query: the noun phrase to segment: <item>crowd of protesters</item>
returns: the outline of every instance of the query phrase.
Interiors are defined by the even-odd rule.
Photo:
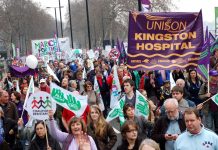
[[[1,81],[2,85],[0,92],[0,149],[22,149],[41,150],[45,149],[54,150],[64,149],[75,150],[97,150],[108,150],[112,149],[125,150],[153,150],[196,149],[203,149],[205,148],[218,150],[218,106],[211,100],[205,103],[203,102],[218,93],[218,64],[216,52],[218,56],[218,48],[211,58],[211,69],[209,73],[210,77],[208,82],[204,80],[199,75],[195,68],[184,69],[179,69],[172,71],[167,70],[145,71],[130,71],[125,63],[120,63],[117,67],[117,72],[122,91],[121,95],[125,95],[125,104],[123,109],[123,113],[126,120],[124,124],[120,126],[118,117],[115,121],[119,127],[115,127],[115,123],[106,122],[106,118],[110,110],[110,100],[113,78],[113,71],[114,62],[103,56],[93,61],[93,68],[89,59],[85,59],[83,64],[80,64],[78,60],[65,64],[64,60],[58,61],[50,61],[48,64],[61,82],[57,82],[52,75],[48,74],[45,67],[38,68],[38,73],[34,75],[34,79],[35,91],[44,91],[50,93],[50,82],[54,82],[63,88],[75,94],[88,95],[88,105],[84,112],[80,118],[76,117],[74,113],[58,105],[56,112],[49,111],[49,119],[46,123],[42,121],[33,120],[25,110],[21,119],[23,104],[27,93],[30,77],[18,78],[12,77],[9,71]],[[139,90],[143,96],[147,98],[149,106],[149,117],[135,116],[136,90]],[[102,113],[99,107],[99,98],[93,88],[95,76],[96,76],[105,108]],[[170,72],[176,85],[171,88]],[[45,138],[47,132],[48,138],[48,144]],[[86,77],[83,76],[84,70],[86,71]]]

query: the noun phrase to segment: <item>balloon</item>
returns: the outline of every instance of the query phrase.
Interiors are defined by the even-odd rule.
[[[37,58],[33,55],[30,55],[26,57],[26,64],[29,68],[34,69],[37,67],[38,63],[38,62]]]

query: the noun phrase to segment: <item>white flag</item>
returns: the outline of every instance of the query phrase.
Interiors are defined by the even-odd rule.
[[[111,97],[110,104],[110,108],[113,108],[114,106],[119,100],[121,92],[121,88],[117,72],[117,67],[115,64],[113,68],[114,69],[113,78],[112,84]]]
[[[59,80],[53,71],[50,67],[51,66],[47,65],[47,72],[54,77],[54,79],[58,81],[59,83],[60,81]]]
[[[87,77],[86,71],[84,66],[82,77],[84,79],[88,78]]]
[[[26,104],[29,97],[29,95],[34,93],[34,86],[33,75],[31,78],[27,92],[24,103],[23,108],[26,109]]]
[[[15,80],[16,82],[16,92],[20,93],[19,80]]]
[[[148,118],[149,112],[149,105],[147,100],[137,89],[136,91],[136,96],[135,111],[135,115],[138,116],[142,116],[146,118]]]
[[[113,109],[109,112],[107,117],[106,120],[108,122],[118,117],[119,117],[120,122],[121,126],[125,121],[125,119],[123,113],[123,109],[125,102],[125,96],[123,96],[115,105]]]
[[[170,85],[171,91],[173,87],[177,85],[176,84],[173,78],[172,73],[171,71],[170,74]]]
[[[211,98],[217,106],[218,104],[218,94],[217,94],[212,97]]]
[[[7,80],[9,87],[10,90],[13,86],[12,82],[11,82],[8,80]]]
[[[102,97],[101,95],[99,86],[97,80],[96,76],[95,75],[94,84],[94,90],[96,93],[99,100],[99,108],[100,108],[102,112],[103,110],[104,112],[105,108]]]
[[[51,88],[51,96],[53,101],[58,104],[67,109],[71,111],[78,117],[80,117],[84,112],[87,106],[87,96],[76,95],[75,93],[69,92],[69,91],[62,88],[53,83],[52,82],[50,86]]]

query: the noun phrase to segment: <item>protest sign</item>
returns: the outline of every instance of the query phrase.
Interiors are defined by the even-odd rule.
[[[49,55],[49,58],[56,58],[56,56],[57,54],[60,59],[62,54],[62,52],[70,50],[70,43],[69,38],[58,38],[58,40],[54,38],[50,38],[52,39],[47,39],[33,40],[31,41],[32,45],[32,54],[38,57],[43,57],[45,55]]]
[[[56,105],[51,99],[50,94],[49,94],[46,92],[40,91],[33,94],[28,98],[27,103],[26,110],[27,110],[29,115],[33,118],[39,120],[44,120],[48,119],[48,110],[53,110],[54,113],[56,109]]]
[[[150,13],[130,12],[129,17],[128,57],[127,63],[129,69],[136,70],[169,70],[179,68],[193,67],[197,67],[201,52],[202,52],[203,40],[203,28],[202,13],[201,11],[198,13],[180,13],[176,12],[160,13]]]

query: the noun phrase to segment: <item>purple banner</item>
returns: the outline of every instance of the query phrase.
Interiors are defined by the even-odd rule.
[[[129,26],[128,49],[128,60],[127,62],[129,69],[136,70],[169,70],[179,68],[193,67],[197,67],[199,58],[202,51],[203,39],[203,28],[202,15],[201,11],[198,13],[181,13],[177,12],[157,13],[148,13],[130,12],[129,17]]]

